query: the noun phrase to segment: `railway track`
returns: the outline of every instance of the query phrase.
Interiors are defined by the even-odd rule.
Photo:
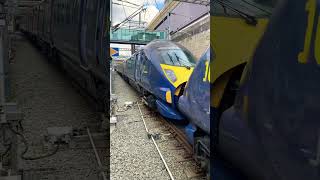
[[[183,130],[178,127],[173,123],[163,117],[158,113],[147,108],[153,115],[150,116],[150,114],[145,112],[140,114],[142,115],[145,122],[146,129],[148,134],[154,142],[154,138],[150,136],[154,136],[156,135],[151,133],[153,128],[149,127],[155,122],[159,121],[161,126],[166,128],[157,133],[164,135],[169,132],[172,139],[165,140],[159,141],[157,137],[155,141],[157,149],[159,150],[159,154],[163,160],[169,174],[176,174],[173,169],[175,169],[172,165],[176,163],[190,163],[195,166],[189,167],[185,166],[183,171],[188,179],[206,179],[204,171],[200,167],[193,157],[193,149],[192,145],[188,141],[186,135]],[[166,149],[169,148],[161,143],[168,142],[169,140],[173,145],[175,140],[180,145],[170,150]],[[178,151],[182,152],[180,151],[183,150],[184,154],[177,159]],[[152,118],[156,118],[158,120],[148,120]],[[171,154],[167,152],[172,151]],[[174,177],[170,179],[175,179]]]
[[[189,143],[186,136],[181,129],[177,128],[172,122],[168,121],[161,116],[159,114],[159,117],[160,121],[167,125],[170,129],[170,133],[172,133],[177,140],[184,146],[184,148],[191,157],[193,153],[193,148]]]

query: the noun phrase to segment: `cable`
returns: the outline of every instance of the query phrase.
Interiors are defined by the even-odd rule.
[[[16,131],[10,126],[9,125],[9,129],[15,134],[19,136],[20,136],[20,137],[22,141],[25,145],[25,149],[24,150],[20,155],[21,158],[25,160],[36,160],[46,158],[51,156],[57,153],[59,149],[60,145],[59,142],[57,145],[54,151],[50,153],[44,155],[32,157],[26,157],[25,155],[27,152],[29,148],[29,147],[28,143],[23,134],[20,133]]]
[[[11,150],[12,145],[11,141],[8,145],[8,146],[5,152],[1,154],[1,162],[3,162],[4,157],[6,157],[9,153],[10,149]]]
[[[123,2],[121,0],[123,9],[126,19],[128,18],[125,10]]]
[[[5,138],[6,133],[4,128],[3,127],[2,125],[1,128],[3,130],[2,133],[3,131],[2,135],[3,139],[2,137],[2,144],[3,146],[7,146],[7,147],[4,153],[1,153],[0,158],[1,158],[1,162],[3,161],[4,157],[6,157],[11,149],[12,145],[12,142],[7,143],[8,140]]]
[[[268,11],[253,4],[245,0],[240,0],[243,2],[247,3],[247,4],[252,6],[255,7],[255,8],[260,10],[268,14],[269,15],[273,14],[272,13]]]
[[[164,158],[161,152],[158,147],[157,143],[155,141],[153,136],[151,136],[151,138],[157,150],[159,155],[160,155],[161,160],[162,160],[169,175],[171,180],[174,180],[174,178]],[[149,131],[147,127],[144,119],[143,114],[139,105],[139,103],[137,103],[141,117],[141,119],[142,119],[147,133],[149,134]]]
[[[140,7],[135,7],[121,4],[116,2],[113,2],[113,4],[121,6],[123,6],[131,8],[138,9]]]

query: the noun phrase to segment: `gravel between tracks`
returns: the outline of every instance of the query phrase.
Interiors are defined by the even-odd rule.
[[[111,149],[110,160],[111,172],[110,172],[112,180],[125,179],[153,179],[166,180],[170,178],[151,139],[148,139],[137,105],[132,108],[124,112],[118,112],[118,122],[115,129],[111,134],[111,141],[110,145]],[[199,168],[194,161],[183,161],[183,156],[185,156],[185,150],[176,147],[179,146],[179,142],[169,136],[171,135],[166,136],[165,128],[156,115],[155,117],[145,105],[140,105],[143,114],[152,114],[145,118],[147,126],[150,132],[158,132],[162,134],[161,139],[156,141],[164,157],[168,164],[169,168],[172,172],[173,176],[176,180],[184,180],[188,179],[185,173],[185,168],[195,169]],[[125,101],[131,101],[136,102],[140,100],[137,92],[116,73],[114,73],[114,79],[113,83],[114,91],[118,98],[118,106],[123,106]],[[203,177],[199,177],[197,178],[192,178],[192,180],[203,179]]]
[[[52,64],[48,62],[47,58],[43,55],[34,47],[25,38],[18,36],[16,51],[17,53],[15,58],[10,66],[11,92],[13,100],[17,102],[24,114],[24,118],[22,122],[24,130],[24,134],[30,146],[27,156],[36,156],[40,154],[44,154],[48,151],[43,144],[43,140],[47,127],[62,126],[71,126],[75,128],[81,128],[98,121],[98,115],[90,106],[82,96],[73,88],[69,79]],[[59,151],[54,155],[50,157],[33,161],[18,160],[19,167],[24,171],[24,178],[32,180],[53,179],[57,180],[88,179],[98,179],[97,164],[92,148],[76,149],[72,149],[63,144]],[[20,153],[24,147],[20,141],[18,148]],[[104,154],[106,150],[100,150],[99,153]]]

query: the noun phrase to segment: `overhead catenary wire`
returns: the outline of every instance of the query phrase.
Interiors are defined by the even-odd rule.
[[[126,12],[123,2],[121,1],[122,2],[122,6],[126,19],[128,18]]]
[[[139,7],[140,5],[130,2],[126,0],[116,0],[119,1],[133,5]]]
[[[159,10],[159,6],[157,2],[157,0],[154,0],[155,3],[158,10]]]
[[[161,152],[158,147],[158,146],[153,137],[152,135],[151,138],[157,150],[159,155],[160,155],[161,160],[162,160],[169,175],[171,180],[174,180],[174,178],[164,158]],[[137,103],[139,111],[141,116],[140,116],[143,122],[147,133],[149,134],[149,131],[146,125],[141,109],[139,103]]]
[[[138,9],[140,7],[135,7],[127,5],[122,4],[115,2],[113,2],[113,4],[121,6],[123,6],[131,8]]]
[[[125,24],[127,23],[136,16],[140,13],[142,12],[140,11],[144,11],[147,9],[143,6],[142,6],[134,12],[124,20],[121,22],[113,26],[112,27],[112,31],[114,32],[116,31]]]

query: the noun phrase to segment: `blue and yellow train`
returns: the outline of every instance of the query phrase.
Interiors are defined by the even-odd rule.
[[[212,172],[215,179],[291,180],[298,180],[305,179],[316,180],[320,179],[320,123],[318,119],[320,108],[319,102],[320,96],[319,72],[320,56],[320,0],[302,0],[296,1],[280,0],[265,31],[264,28],[268,21],[268,16],[263,17],[259,9],[259,14],[249,13],[248,8],[256,8],[244,1],[228,0],[214,5],[220,9],[221,15],[216,11],[211,14],[211,22],[215,29],[212,34],[211,39],[215,53],[213,60],[212,74],[213,86],[211,93],[213,100],[210,105],[218,111],[211,129],[213,137],[212,149],[213,165]],[[277,0],[245,0],[265,11],[269,7],[274,8]],[[232,11],[229,15],[224,12],[223,8],[241,10],[236,12]],[[247,11],[241,7],[248,7]]]
[[[188,80],[193,70],[196,63],[194,56],[186,49],[180,45],[170,41],[161,40],[157,40],[148,44],[141,50],[137,52],[124,63],[123,62],[122,67],[117,67],[118,72],[122,74],[129,82],[141,92],[146,102],[149,106],[158,110],[160,114],[167,118],[178,120],[184,119],[182,114],[177,109],[178,98],[181,94],[184,86]]]
[[[209,137],[210,131],[210,75],[209,67],[210,57],[210,49],[207,50],[197,63],[192,54],[184,47],[174,42],[162,40],[157,40],[150,43],[141,50],[136,53],[124,63],[116,67],[116,70],[133,86],[142,94],[146,103],[152,108],[156,109],[163,116],[172,120],[189,122],[185,129],[189,141],[194,147],[195,158],[200,161],[205,169],[209,169],[210,145],[210,141]]]

